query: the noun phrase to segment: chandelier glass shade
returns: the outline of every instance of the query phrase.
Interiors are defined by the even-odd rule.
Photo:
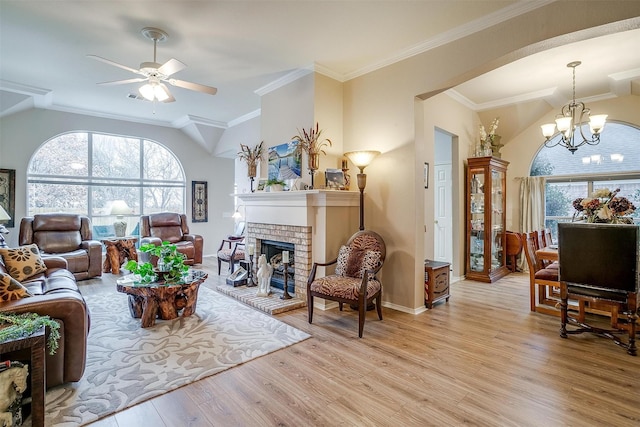
[[[573,154],[581,146],[585,144],[592,145],[597,145],[600,141],[600,135],[606,122],[607,115],[604,114],[591,116],[591,110],[587,108],[583,102],[577,102],[575,94],[575,68],[582,63],[579,61],[573,61],[566,66],[573,69],[573,94],[572,101],[562,107],[561,112],[556,118],[554,123],[545,124],[541,126],[543,135],[546,138],[545,143],[545,147],[553,147],[559,145],[566,148]],[[591,136],[587,137],[584,132],[582,124],[588,117]],[[556,132],[556,126],[561,138],[552,139]]]

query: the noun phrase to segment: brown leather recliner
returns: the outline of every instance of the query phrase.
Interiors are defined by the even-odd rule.
[[[42,257],[57,256],[64,258],[68,264],[68,270],[72,272],[77,280],[81,280],[102,276],[102,246],[100,242],[92,239],[92,226],[88,217],[75,214],[52,213],[34,215],[33,217],[26,217],[21,220],[19,235],[19,246],[35,243],[40,249]]]
[[[203,239],[201,235],[190,234],[187,222],[186,215],[174,213],[159,213],[141,216],[140,229],[141,245],[150,243],[159,246],[163,241],[167,241],[177,246],[178,251],[186,256],[185,264],[189,265],[202,264],[203,248]],[[153,263],[157,262],[154,256]],[[145,256],[140,257],[144,260]]]
[[[46,347],[45,365],[46,369],[46,387],[50,388],[64,383],[80,381],[85,370],[87,347],[87,337],[90,326],[90,314],[72,273],[66,269],[67,263],[65,259],[60,257],[42,258],[48,270],[21,282],[33,296],[14,301],[0,302],[0,311],[19,313],[30,312],[48,316],[60,323],[60,334],[59,347],[54,355],[50,355]],[[2,359],[19,360],[29,360],[29,351],[4,354]],[[0,256],[0,272],[8,272]]]

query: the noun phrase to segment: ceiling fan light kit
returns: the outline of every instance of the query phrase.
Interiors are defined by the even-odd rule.
[[[585,144],[592,145],[597,145],[600,141],[600,134],[605,126],[607,115],[605,114],[590,116],[590,109],[582,102],[576,102],[575,89],[575,68],[581,64],[581,61],[574,61],[567,64],[567,67],[572,68],[573,72],[573,94],[572,101],[562,107],[561,112],[555,119],[555,123],[543,124],[541,127],[543,135],[546,139],[544,143],[546,147],[552,147],[559,145],[566,148],[573,154],[581,146]],[[590,118],[589,123],[591,133],[591,137],[587,138],[584,134],[582,127],[583,119],[585,116]],[[562,136],[554,143],[551,138],[555,135],[556,127]],[[577,142],[575,139],[577,129],[582,137],[582,142]]]
[[[146,27],[141,30],[141,34],[148,39],[152,40],[154,44],[153,62],[142,62],[138,70],[95,55],[87,55],[88,57],[120,68],[142,76],[142,77],[99,83],[101,85],[116,85],[141,82],[146,82],[139,90],[140,93],[146,100],[166,103],[176,101],[167,87],[164,82],[168,83],[174,86],[205,93],[212,95],[217,94],[217,89],[213,87],[175,79],[170,77],[174,74],[186,68],[185,64],[173,58],[163,64],[157,63],[157,43],[166,41],[169,35],[163,30],[153,27]]]

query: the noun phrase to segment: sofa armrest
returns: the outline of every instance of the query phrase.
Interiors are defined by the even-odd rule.
[[[191,234],[184,234],[182,238],[183,241],[187,241],[191,242],[194,246],[194,264],[202,264],[203,248],[203,237],[199,235]]]
[[[47,268],[49,270],[58,268],[59,269],[64,269],[68,270],[68,263],[66,259],[62,257],[56,256],[45,256],[47,257],[43,257],[43,261]]]
[[[87,251],[89,259],[88,274],[89,277],[97,277],[102,275],[102,245],[100,241],[96,240],[86,240],[81,242],[81,248]]]
[[[62,323],[61,331],[65,331],[61,337],[60,347],[55,356],[46,356],[59,359],[64,368],[64,372],[76,381],[83,376],[86,360],[87,338],[90,326],[90,319],[88,309],[82,296],[78,290],[59,290],[48,294],[25,298],[19,300],[0,303],[0,311],[18,313],[30,312],[48,316]],[[47,384],[48,387],[56,384]]]

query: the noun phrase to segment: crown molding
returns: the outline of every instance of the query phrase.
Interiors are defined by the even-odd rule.
[[[508,6],[493,13],[442,33],[396,54],[384,60],[369,65],[344,75],[343,81],[350,80],[417,55],[447,44],[491,27],[523,14],[527,13],[555,2],[557,0],[545,0],[543,1],[519,1],[512,5]]]
[[[240,124],[252,119],[260,116],[261,114],[261,109],[257,109],[240,117],[239,117],[228,122],[227,125],[228,127],[232,127]]]
[[[307,67],[299,68],[277,79],[266,85],[259,88],[254,91],[257,95],[262,96],[274,91],[282,87],[307,75],[313,72],[313,66],[309,66]]]

